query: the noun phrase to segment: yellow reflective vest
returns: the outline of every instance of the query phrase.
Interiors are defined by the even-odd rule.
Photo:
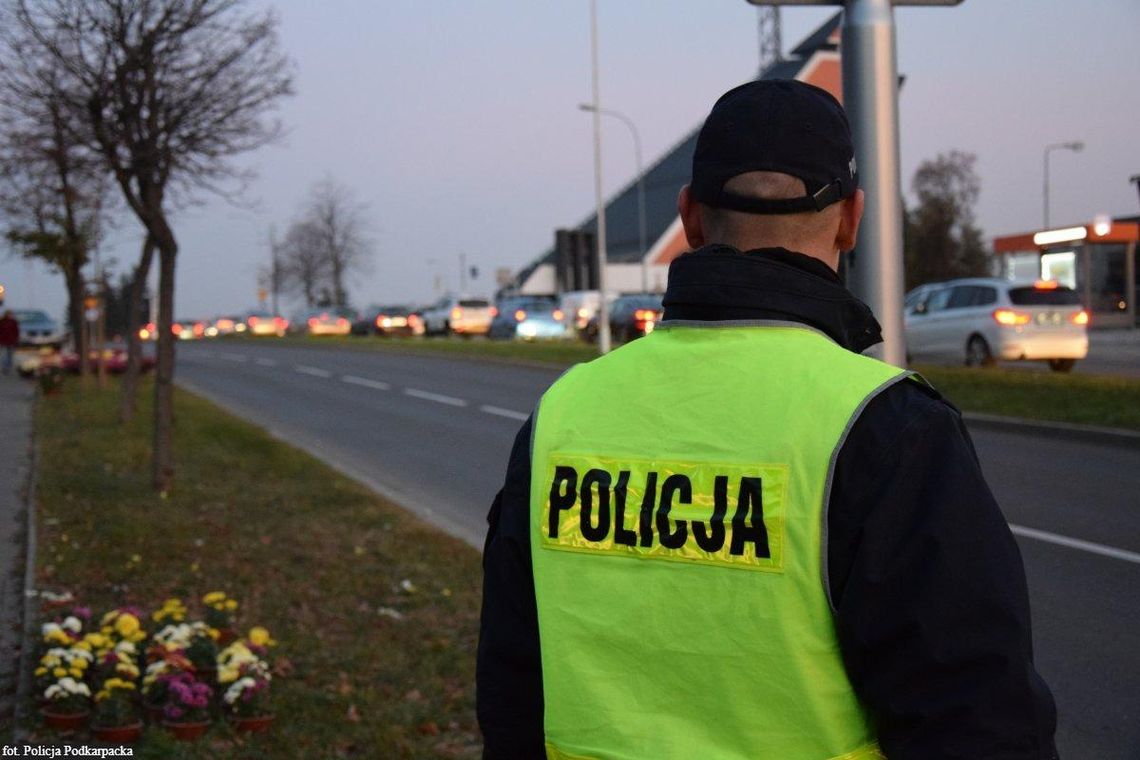
[[[632,760],[770,758],[774,760],[866,760],[883,757],[842,664],[826,587],[826,511],[834,462],[850,427],[869,399],[908,373],[844,349],[809,327],[788,323],[665,323],[655,333],[567,373],[543,395],[534,423],[530,531],[541,649],[547,755],[551,758]]]

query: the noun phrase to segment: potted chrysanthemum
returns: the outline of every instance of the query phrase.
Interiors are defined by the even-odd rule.
[[[267,730],[274,719],[269,703],[269,689],[271,677],[269,664],[261,657],[265,652],[265,647],[271,640],[264,629],[258,629],[260,645],[238,641],[223,650],[218,657],[218,681],[225,689],[222,698],[223,707],[239,732],[258,732]]]
[[[210,723],[209,706],[212,690],[209,685],[197,680],[192,673],[182,672],[172,675],[159,677],[167,680],[166,687],[167,700],[164,709],[164,725],[177,739],[187,741],[198,738],[206,731]]]
[[[92,731],[95,738],[104,742],[120,744],[135,742],[141,734],[143,726],[135,705],[136,685],[131,681],[112,676],[104,681],[102,687],[95,695],[95,708],[92,724]]]
[[[61,730],[75,730],[84,726],[89,715],[91,694],[89,686],[69,674],[60,678],[46,688],[43,694],[46,703],[40,711],[45,723],[49,727]]]

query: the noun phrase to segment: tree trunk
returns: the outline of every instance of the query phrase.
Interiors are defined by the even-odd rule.
[[[175,354],[175,337],[172,332],[175,286],[175,269],[177,245],[168,227],[163,234],[157,236],[155,242],[158,247],[160,268],[158,292],[159,304],[157,330],[157,350],[155,374],[153,464],[153,486],[159,492],[167,492],[173,484],[174,465],[173,459],[173,385]]]
[[[68,267],[64,269],[65,281],[69,299],[68,310],[68,319],[73,341],[74,348],[79,358],[80,375],[85,376],[89,370],[89,351],[86,339],[84,304],[85,291],[82,273],[79,268]]]
[[[139,336],[141,303],[155,248],[154,239],[148,234],[145,239],[140,260],[134,272],[129,293],[127,327],[128,361],[122,385],[122,395],[119,416],[120,423],[128,423],[133,419],[137,409],[137,395],[142,363],[142,344]]]

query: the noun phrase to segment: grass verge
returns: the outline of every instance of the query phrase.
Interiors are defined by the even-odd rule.
[[[1043,421],[1051,421],[1140,430],[1140,379],[1092,375],[1046,373],[996,367],[981,369],[927,366],[917,368],[940,392],[963,410]]]
[[[132,603],[150,611],[171,595],[194,601],[217,588],[240,600],[239,626],[266,625],[280,643],[272,656],[291,665],[292,674],[274,680],[275,726],[268,735],[243,739],[217,724],[202,741],[176,745],[159,729],[148,727],[134,756],[148,758],[478,757],[479,741],[474,715],[474,651],[479,620],[479,553],[429,527],[304,454],[185,392],[176,393],[176,488],[164,499],[149,488],[149,429],[146,403],[135,425],[116,425],[117,384],[102,392],[70,383],[61,395],[40,400],[35,422],[41,454],[37,496],[39,528],[37,588],[70,591],[97,611]]]

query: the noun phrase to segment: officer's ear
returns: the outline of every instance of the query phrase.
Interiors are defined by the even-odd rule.
[[[695,250],[706,244],[706,236],[702,219],[700,203],[692,199],[690,187],[687,183],[681,190],[678,200],[678,209],[689,247]]]
[[[835,246],[839,252],[848,252],[854,249],[861,220],[864,210],[865,197],[863,190],[857,189],[853,195],[840,202],[840,223],[836,235]]]

